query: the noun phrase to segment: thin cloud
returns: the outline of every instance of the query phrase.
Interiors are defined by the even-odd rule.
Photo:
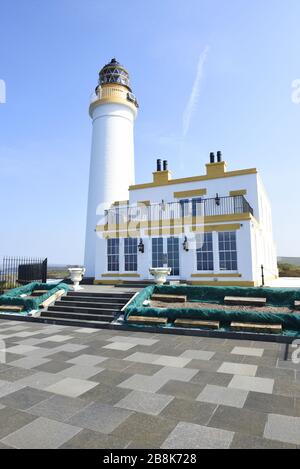
[[[202,53],[201,53],[199,57],[196,76],[193,85],[191,93],[185,109],[183,113],[182,123],[183,125],[183,138],[186,137],[190,127],[191,120],[194,114],[199,99],[201,82],[202,82],[204,66],[206,61],[209,50],[209,46],[206,46]]]

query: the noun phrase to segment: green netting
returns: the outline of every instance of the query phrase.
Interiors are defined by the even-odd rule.
[[[224,296],[266,297],[268,305],[275,306],[280,306],[293,307],[294,301],[300,298],[300,289],[254,288],[239,287],[179,286],[152,286],[148,287],[141,292],[126,309],[125,314],[125,321],[131,315],[143,316],[166,317],[171,321],[180,318],[219,321],[221,327],[228,328],[231,322],[245,322],[258,323],[281,324],[286,329],[300,331],[300,314],[292,313],[271,313],[252,310],[248,311],[231,310],[229,309],[219,310],[208,308],[173,308],[162,308],[144,307],[143,302],[151,297],[153,293],[167,294],[186,295],[188,301],[214,302],[220,304],[224,304]]]
[[[58,291],[62,289],[66,291],[69,291],[69,286],[63,283],[52,284],[48,284],[37,282],[33,282],[29,284],[10,290],[3,295],[0,296],[0,305],[8,305],[23,306],[25,311],[37,310],[40,304],[44,302],[45,300]],[[48,292],[43,295],[36,297],[28,298],[19,296],[25,294],[29,294],[35,290],[48,290]]]

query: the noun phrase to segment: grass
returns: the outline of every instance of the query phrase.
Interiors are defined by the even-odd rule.
[[[53,270],[49,269],[47,273],[47,278],[50,279],[65,279],[63,278],[69,277],[69,272],[65,269],[58,270]]]
[[[279,272],[279,276],[282,277],[300,277],[300,265],[291,264],[289,263],[283,263],[279,262],[278,264]]]

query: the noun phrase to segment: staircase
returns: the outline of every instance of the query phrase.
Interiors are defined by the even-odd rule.
[[[85,327],[105,328],[109,328],[110,323],[115,319],[115,317],[133,296],[135,292],[122,293],[114,293],[69,292],[63,296],[46,310],[42,311],[40,318],[43,322],[56,324]]]

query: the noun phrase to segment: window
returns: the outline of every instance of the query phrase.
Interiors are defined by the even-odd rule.
[[[192,201],[192,216],[194,217],[199,216],[203,216],[204,214],[204,204],[202,199],[200,198],[193,198]]]
[[[119,271],[119,239],[117,238],[107,239],[107,252],[108,270],[109,272],[118,271]]]
[[[202,233],[196,236],[196,242],[197,264],[197,271],[213,271],[214,269],[213,248],[213,244],[212,233]]]
[[[189,208],[189,204],[190,200],[188,199],[182,199],[179,201],[180,205],[180,211],[181,217],[186,217],[188,214]]]
[[[125,266],[125,271],[137,271],[137,239],[135,238],[125,238],[124,241],[124,246]]]
[[[152,267],[163,267],[164,263],[163,243],[163,238],[152,238]]]
[[[219,235],[219,252],[220,266],[220,270],[237,271],[237,257],[236,236],[236,232],[219,232],[218,237]]]
[[[168,266],[172,268],[171,275],[174,276],[179,276],[179,238],[175,237],[171,237],[167,239],[167,248],[168,262]]]

